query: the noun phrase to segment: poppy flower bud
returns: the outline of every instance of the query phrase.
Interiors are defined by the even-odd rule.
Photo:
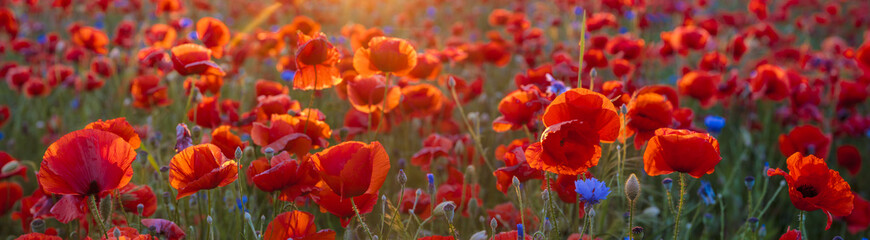
[[[397,175],[397,180],[400,185],[404,185],[407,181],[407,176],[404,171],[403,169],[400,169]]]
[[[44,233],[46,229],[46,226],[44,220],[40,219],[35,219],[30,223],[31,231],[33,232],[40,233]]]
[[[237,146],[234,154],[236,160],[237,159],[241,159],[243,155],[242,148]]]
[[[451,88],[455,88],[456,82],[453,76],[450,76],[448,79],[448,86]]]
[[[755,178],[752,176],[747,176],[744,180],[744,182],[746,186],[749,190],[753,190],[752,189],[755,183]]]
[[[666,179],[662,180],[662,183],[668,192],[669,191],[671,190],[673,184],[673,180],[670,178],[664,178]]]
[[[520,188],[521,187],[519,179],[515,176],[512,179],[512,184],[518,188]]]
[[[108,196],[100,200],[99,206],[100,214],[101,214],[104,220],[110,218],[113,204],[112,205],[112,200],[111,196]]]
[[[492,230],[492,232],[496,232],[497,226],[498,226],[498,222],[497,222],[496,218],[492,218],[490,221],[490,226]]]
[[[470,240],[486,240],[487,238],[487,234],[485,230],[474,233],[470,238]]]
[[[634,202],[638,197],[641,191],[641,186],[635,174],[632,173],[628,179],[625,184],[625,194],[629,201]]]
[[[202,133],[202,128],[198,126],[194,126],[191,130],[193,140],[194,139],[201,139]]]
[[[18,161],[11,161],[4,165],[3,166],[1,171],[0,169],[0,172],[4,175],[12,173],[13,171],[17,171],[19,169],[20,165]]]
[[[275,150],[270,147],[268,147],[263,150],[263,151],[267,158],[267,159],[271,159],[274,155],[275,154]]]
[[[464,179],[472,179],[472,177],[476,176],[476,168],[472,165],[470,165],[466,167],[466,169]]]
[[[475,212],[478,205],[478,200],[477,202],[476,198],[471,198],[468,202],[467,208],[469,212],[473,213]]]
[[[137,205],[137,214],[141,216],[144,210],[144,204],[140,203],[138,204]]]
[[[449,219],[449,221],[452,221],[453,211],[456,207],[456,204],[452,201],[444,201],[446,202],[442,202],[435,207],[433,211],[433,216],[448,216],[446,212],[450,212]]]

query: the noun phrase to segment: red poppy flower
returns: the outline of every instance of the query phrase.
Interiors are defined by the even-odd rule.
[[[337,194],[324,182],[320,182],[318,186],[321,190],[316,193],[318,194],[311,195],[312,200],[320,206],[321,212],[328,212],[340,218],[340,221],[343,227],[347,227],[351,220],[356,214],[351,203],[355,203],[360,214],[366,214],[372,211],[378,199],[378,192],[377,190],[372,193],[366,193],[352,198],[353,200],[349,198],[343,198]]]
[[[411,157],[410,162],[412,165],[419,166],[424,171],[430,171],[431,160],[441,157],[449,157],[455,145],[454,140],[436,133],[435,133],[428,136],[423,142],[423,147]]]
[[[0,182],[0,215],[6,215],[18,201],[22,198],[23,194],[22,187],[18,183],[12,182]]]
[[[132,163],[135,158],[136,154],[131,145],[125,139],[111,132],[93,129],[83,129],[66,134],[47,148],[40,169],[37,173],[39,184],[47,193],[61,194],[105,196],[112,191],[127,185],[133,174]]]
[[[287,114],[289,112],[300,112],[302,111],[300,103],[298,101],[290,99],[289,95],[283,94],[278,94],[280,95],[262,96],[257,98],[257,105],[253,112],[256,112],[257,122],[264,122],[270,120],[273,115]]]
[[[268,31],[258,30],[254,35],[253,42],[254,40],[253,50],[257,57],[261,58],[265,58],[278,56],[280,52],[284,49],[284,41],[280,37],[279,33]]]
[[[671,32],[668,42],[673,48],[675,50],[682,55],[687,55],[689,50],[701,50],[706,46],[710,35],[705,29],[693,26],[681,26],[676,28]]]
[[[338,84],[341,80],[339,72],[335,65],[338,61],[340,56],[338,51],[328,40],[325,34],[321,33],[314,36],[308,36],[300,33],[299,37],[299,47],[296,53],[296,60],[297,70],[293,80],[294,89],[301,89],[306,90],[313,89],[318,90],[328,88]]]
[[[358,25],[351,25],[352,27],[348,29],[342,29],[343,35],[349,36],[352,50],[356,51],[361,48],[365,48],[366,46],[370,46],[371,40],[377,37],[381,37],[385,36],[384,32],[380,28],[374,27],[367,29],[363,26],[356,24]]]
[[[413,69],[408,73],[408,77],[412,79],[426,79],[431,80],[436,78],[440,73],[442,68],[442,64],[439,58],[435,54],[430,52],[425,52],[427,53],[417,54],[417,63]]]
[[[217,97],[203,97],[199,103],[188,111],[188,120],[193,122],[202,127],[209,128],[214,128],[220,126],[222,122],[221,113],[218,107]]]
[[[523,226],[529,229],[535,229],[537,224],[539,220],[535,214],[528,208],[524,209],[525,221],[521,222],[521,217],[520,210],[515,207],[513,203],[507,202],[495,206],[491,209],[486,210],[489,220],[496,218],[499,226],[511,228],[515,227],[518,224],[523,224]],[[507,223],[507,226],[502,225]]]
[[[823,133],[818,127],[811,125],[804,125],[793,128],[788,134],[781,134],[779,137],[779,148],[783,156],[791,156],[794,152],[799,152],[806,155],[813,155],[826,156],[828,155],[831,139],[828,135]]]
[[[215,58],[221,58],[223,55],[223,46],[229,43],[230,39],[230,32],[226,25],[220,20],[210,17],[205,17],[196,22],[196,27],[197,37],[205,46],[211,50],[211,52]]]
[[[414,68],[417,63],[417,54],[415,50],[406,40],[397,38],[385,37],[373,37],[368,44],[369,48],[359,48],[354,55],[354,68],[362,75],[370,76],[379,73],[392,74],[398,76],[405,76]]]
[[[557,96],[547,107],[542,117],[542,120],[545,126],[551,126],[565,122],[574,120],[578,120],[590,125],[597,134],[601,141],[610,142],[615,141],[619,133],[620,123],[616,109],[609,99],[603,95],[584,88],[575,88]]]
[[[493,128],[496,132],[505,132],[511,130],[516,130],[529,125],[533,124],[535,120],[547,103],[547,101],[536,86],[532,85],[512,92],[503,98],[499,103],[498,110],[502,115],[495,119],[492,124]]]
[[[313,155],[312,159],[320,173],[323,182],[327,185],[343,198],[356,197],[365,194],[377,193],[383,183],[390,168],[390,164],[389,157],[382,145],[378,142],[373,142],[369,144],[353,141],[349,141],[331,147]]]
[[[699,69],[705,71],[711,71],[724,72],[727,66],[727,60],[726,56],[718,52],[710,52],[705,54],[702,58],[698,64]]]
[[[177,46],[171,48],[172,57],[171,58],[174,68],[179,74],[184,75],[198,74],[199,75],[213,75],[224,76],[225,74],[221,68],[215,63],[210,60],[211,50],[196,44],[188,43]]]
[[[0,9],[0,28],[8,35],[9,39],[14,39],[18,36],[19,28],[19,24],[15,17],[14,12],[10,9],[5,7]]]
[[[141,141],[133,126],[128,123],[124,117],[120,117],[122,118],[118,118],[105,121],[100,120],[88,124],[84,129],[95,129],[109,132],[115,134],[119,136],[129,143],[133,149],[138,149],[140,145]]]
[[[322,240],[335,239],[336,233],[332,230],[326,229],[318,231],[314,221],[314,216],[309,213],[298,211],[291,211],[289,212],[281,213],[269,223],[264,233],[263,239],[268,240],[284,240],[288,239],[309,240]]]
[[[70,28],[71,41],[75,44],[100,54],[105,54],[109,52],[106,48],[106,45],[108,45],[109,40],[105,33],[97,28],[86,26],[80,26],[76,24]]]
[[[839,172],[828,168],[824,160],[813,155],[804,155],[800,153],[794,153],[787,160],[788,173],[780,169],[768,169],[767,174],[771,176],[777,175],[784,176],[789,186],[789,196],[794,206],[798,209],[805,211],[813,211],[821,209],[826,213],[828,218],[827,223],[826,230],[829,229],[832,221],[832,215],[837,216],[845,216],[850,214],[853,209],[853,196],[850,185],[840,176]]]
[[[721,75],[709,73],[705,71],[692,71],[682,76],[678,83],[679,92],[684,95],[687,95],[699,101],[703,107],[710,107],[714,102],[718,87],[718,83],[721,78]]]
[[[843,81],[839,81],[839,93],[838,97],[837,106],[841,108],[853,108],[865,102],[868,97],[867,84],[859,82]]]
[[[506,232],[502,232],[495,235],[494,235],[492,240],[517,240],[518,238],[518,234],[519,234],[517,230],[513,230],[513,231]],[[525,234],[523,240],[533,240],[532,236],[528,236],[531,234]]]
[[[328,146],[327,139],[331,136],[332,132],[330,128],[326,123],[315,118],[310,118],[303,116],[292,116],[285,114],[281,115],[272,115],[270,127],[258,122],[253,124],[251,131],[251,138],[254,144],[263,147],[263,152],[267,148],[272,148],[275,152],[286,151],[294,154],[298,157],[304,156],[311,150],[315,148],[324,148]]]
[[[143,75],[135,77],[131,84],[130,92],[133,98],[133,106],[144,109],[149,109],[153,106],[159,106],[157,107],[168,106],[172,101],[168,95],[168,86],[160,86],[160,78],[154,75]]]
[[[11,118],[11,114],[10,109],[8,105],[0,105],[0,127],[3,127]]]
[[[230,126],[224,125],[214,129],[211,134],[211,139],[210,143],[215,145],[219,147],[226,158],[235,159],[235,153],[237,149],[243,149],[247,146],[247,142],[242,142],[241,138],[230,131]]]
[[[502,156],[497,156],[497,159],[502,160],[506,166],[498,168],[493,174],[497,180],[496,185],[497,189],[506,195],[512,183],[512,179],[515,177],[522,183],[532,179],[543,179],[543,175],[541,171],[531,168],[526,160],[525,154],[524,152],[529,145],[527,139],[512,141],[509,146],[499,146],[496,152],[497,155],[500,151]]]
[[[290,46],[295,47],[303,41],[298,41],[298,37],[297,33],[301,33],[309,36],[317,34],[321,30],[321,26],[314,20],[306,16],[299,15],[299,16],[294,17],[291,23],[283,26],[279,31],[281,38],[288,42],[289,42]]]
[[[9,178],[15,175],[18,175],[27,180],[27,169],[26,165],[21,164],[20,162],[5,151],[0,151],[0,168],[4,169],[0,174],[0,180]]]
[[[840,166],[845,167],[849,171],[850,175],[855,176],[861,170],[862,161],[859,150],[855,146],[851,145],[844,145],[837,148],[837,161]]]
[[[289,152],[284,151],[272,157],[268,164],[268,168],[265,168],[253,175],[252,180],[256,187],[265,192],[269,192],[280,191],[280,200],[285,201],[294,201],[299,197],[319,189],[315,186],[320,180],[319,176],[312,162],[307,157],[301,160],[292,159]]]
[[[149,28],[145,30],[144,40],[147,45],[160,48],[171,48],[177,36],[176,30],[172,27],[168,25],[164,24],[154,24]]]
[[[733,38],[732,42],[728,45],[727,50],[731,55],[733,60],[736,62],[740,61],[743,55],[748,51],[748,47],[745,41],[746,36],[743,34],[738,34]]]
[[[854,198],[853,207],[852,213],[842,218],[847,224],[847,230],[853,235],[865,230],[870,226],[870,202],[853,192]]]
[[[612,61],[612,70],[614,74],[617,78],[622,78],[634,72],[635,66],[627,60],[623,59],[619,58],[621,59],[616,59]]]
[[[802,236],[801,231],[800,231],[796,229],[793,230],[789,227],[785,233],[778,239],[781,240],[801,240],[802,238]]]
[[[135,22],[128,20],[124,20],[116,27],[115,36],[113,40],[112,40],[115,45],[128,49],[132,47],[134,43],[134,39],[133,39],[135,32],[136,34],[135,27]]]
[[[66,65],[56,64],[48,68],[46,75],[46,81],[49,86],[53,87],[57,86],[61,84],[68,84],[74,82],[74,78],[76,78],[75,72],[72,67]]]
[[[6,82],[10,89],[20,92],[24,84],[28,82],[32,77],[33,71],[30,67],[24,66],[19,66],[10,68],[5,76],[6,76]]]
[[[585,65],[583,71],[586,72],[590,71],[593,68],[606,68],[608,65],[608,59],[605,57],[604,52],[598,49],[589,49],[584,53],[583,60]]]
[[[91,72],[97,73],[101,76],[106,77],[111,77],[114,73],[115,69],[114,65],[109,58],[100,56],[102,57],[97,57],[92,60],[90,67]]]
[[[589,134],[599,132],[594,123],[583,121],[578,119],[561,122],[550,126],[543,132],[541,141],[533,144],[528,147],[525,152],[526,159],[532,168],[552,172],[557,174],[574,175],[580,174],[597,165],[601,154],[601,149],[599,142],[602,140],[599,134]]]
[[[170,172],[169,177],[170,185],[178,191],[177,200],[193,194],[200,190],[206,190],[228,185],[238,178],[238,166],[236,162],[225,157],[221,152],[220,148],[212,144],[201,144],[186,148],[174,156],[170,163]]]
[[[399,205],[399,212],[407,214],[413,209],[416,216],[421,219],[425,219],[431,216],[431,195],[421,191],[419,198],[416,193],[417,189],[410,188],[406,188],[399,194],[402,194],[402,201]]]
[[[402,96],[401,89],[397,86],[390,86],[388,90],[386,80],[382,75],[374,75],[366,77],[360,75],[347,83],[347,91],[348,99],[353,107],[358,111],[367,113],[380,112],[386,113],[397,107],[400,103]]]
[[[173,222],[163,219],[142,219],[141,222],[143,226],[149,229],[152,229],[154,234],[159,235],[164,237],[168,240],[178,240],[183,239],[186,235],[182,229]],[[151,230],[148,232],[152,232]]]
[[[457,204],[457,212],[461,212],[463,217],[469,217],[469,211],[468,206],[471,198],[477,199],[478,209],[483,204],[479,196],[480,192],[480,184],[463,184],[461,179],[453,183],[440,184],[436,192],[436,202],[452,201]]]
[[[141,204],[144,206],[141,216],[144,217],[150,217],[156,212],[157,204],[157,198],[152,189],[149,185],[138,185],[130,183],[119,190],[121,203],[125,211],[131,213],[138,214],[138,205]]]
[[[786,72],[780,67],[768,64],[758,66],[755,70],[755,74],[750,81],[750,89],[754,94],[757,97],[763,96],[774,101],[779,101],[787,97],[791,94],[791,90]]]
[[[548,64],[544,64],[536,68],[526,70],[526,73],[519,73],[515,76],[514,81],[517,89],[524,89],[523,87],[527,85],[534,85],[541,89],[546,89],[550,84],[545,75],[552,73],[552,65]]]
[[[862,69],[866,71],[870,69],[870,41],[865,41],[857,50],[855,56],[855,60]]]
[[[433,115],[440,111],[444,97],[441,91],[435,86],[428,84],[418,84],[416,85],[410,85],[402,88],[402,96],[401,107],[404,113],[408,113],[411,118],[420,118]]]
[[[15,239],[18,240],[63,240],[63,238],[57,236],[45,234],[43,233],[30,233],[22,235]]]
[[[703,175],[713,173],[715,167],[721,160],[718,141],[708,134],[695,132],[690,130],[680,129],[661,128],[655,131],[655,136],[650,139],[644,154],[644,171],[651,176],[667,174],[674,172],[687,173],[692,177],[699,178]]]
[[[666,96],[651,92],[645,93],[638,92],[628,105],[627,120],[626,127],[630,130],[636,132],[634,143],[636,149],[640,149],[646,141],[653,137],[654,133],[657,129],[672,126],[674,107]]]
[[[256,82],[255,87],[256,97],[265,96],[283,95],[288,94],[289,91],[282,83],[278,82],[261,79]]]
[[[625,36],[616,36],[609,40],[605,48],[610,55],[615,55],[619,53],[623,53],[622,58],[630,61],[635,59],[641,55],[643,48],[644,50],[645,43],[643,39],[633,39],[629,37]]]
[[[38,97],[43,97],[49,95],[52,89],[46,82],[41,79],[33,77],[29,79],[22,87],[23,92],[25,96],[29,98]]]
[[[631,95],[624,85],[623,81],[607,81],[602,84],[601,93],[611,100],[611,101],[615,107],[621,107],[629,103],[631,99]]]
[[[418,238],[416,239],[419,240],[454,240],[456,239],[452,236],[444,236],[432,235],[434,236],[429,236]]]

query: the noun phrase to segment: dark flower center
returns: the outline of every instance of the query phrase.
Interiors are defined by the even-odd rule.
[[[818,192],[813,186],[809,185],[802,185],[797,188],[797,190],[801,193],[803,197],[808,198],[814,197],[818,195]]]
[[[86,192],[87,195],[94,195],[98,194],[101,190],[99,184],[95,181],[91,181]]]

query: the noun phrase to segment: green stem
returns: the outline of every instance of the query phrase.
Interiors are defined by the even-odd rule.
[[[629,200],[629,212],[628,231],[627,231],[629,238],[629,240],[631,240],[633,239],[632,232],[633,215],[633,211],[634,201]]]
[[[106,227],[97,207],[96,200],[96,196],[90,196],[88,201],[89,203],[89,209],[93,219],[97,224],[100,230],[102,235],[108,239],[108,237]]]
[[[401,224],[401,220],[399,217],[398,212],[403,200],[403,196],[403,192],[405,188],[405,183],[401,183],[400,193],[402,193],[402,194],[399,194],[399,200],[396,205],[396,206],[393,211],[392,217],[390,221],[390,229],[387,230],[385,239],[389,239],[390,236],[393,228],[393,224],[397,221],[399,221],[399,226],[404,226]],[[381,230],[381,235],[384,235],[383,228],[383,226]],[[388,204],[385,201],[384,204]]]
[[[800,228],[800,232],[802,236],[802,239],[808,239],[807,236],[807,230],[805,226],[806,218],[806,211],[801,210],[799,213]]]
[[[684,173],[679,173],[680,183],[680,196],[678,208],[676,218],[675,216],[674,236],[673,240],[677,240],[679,235],[680,223],[680,219],[682,214],[682,210],[684,202],[684,197],[686,184],[685,182]]]
[[[480,137],[474,129],[469,121],[455,90],[455,86],[451,86],[447,88],[449,88],[453,99],[456,104],[457,109],[460,111],[460,115],[475,143],[476,148],[480,153],[481,157],[483,157],[486,165],[490,171],[495,171],[495,168],[491,164],[488,159],[487,155],[481,143]]]
[[[374,239],[374,236],[368,227],[363,220],[357,206],[354,201],[353,198],[350,198],[352,205],[354,211],[357,219],[363,228],[366,233],[369,237],[369,239]]]
[[[525,225],[525,220],[524,222],[525,216],[524,211],[525,207],[524,206],[523,197],[521,189],[521,188],[518,183],[515,187],[516,193],[518,198],[519,204],[520,209],[519,210],[521,219],[520,223]],[[522,235],[525,235],[525,231],[523,231]]]

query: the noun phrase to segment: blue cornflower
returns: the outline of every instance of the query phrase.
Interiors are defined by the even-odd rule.
[[[605,199],[610,192],[610,188],[607,187],[604,182],[598,180],[594,178],[587,178],[589,179],[579,180],[575,181],[575,190],[580,196],[580,200],[586,203],[592,204],[596,204]]]
[[[722,128],[724,128],[725,124],[725,120],[723,117],[711,115],[709,116],[708,116],[704,119],[704,123],[707,129],[710,133],[717,134],[721,132]]]
[[[555,80],[550,74],[546,74],[545,76],[548,82],[550,82],[550,86],[547,87],[547,92],[557,95],[560,95],[570,89],[566,85],[563,81]]]
[[[715,193],[710,183],[706,181],[702,180],[701,181],[701,185],[699,188],[698,193],[703,200],[705,204],[710,205],[715,204]]]
[[[285,70],[281,72],[281,79],[285,81],[292,81],[295,76],[296,72],[291,70]]]

